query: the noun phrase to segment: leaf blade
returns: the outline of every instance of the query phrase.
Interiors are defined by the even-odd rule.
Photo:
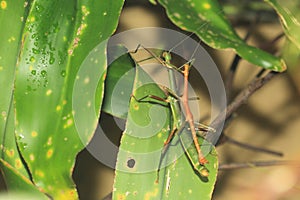
[[[96,127],[103,95],[104,82],[106,66],[105,48],[106,44],[105,40],[112,34],[116,27],[118,18],[123,1],[121,0],[115,1],[111,4],[106,1],[37,1],[32,2],[31,11],[27,19],[23,35],[25,39],[17,70],[15,95],[16,109],[16,130],[19,138],[18,143],[20,150],[32,173],[34,183],[43,189],[55,199],[78,199],[76,189],[71,177],[76,155],[90,140]]]
[[[175,0],[159,0],[159,3],[164,6],[171,21],[182,29],[195,33],[201,40],[211,47],[217,49],[225,49],[229,48],[234,50],[239,55],[246,60],[254,64],[270,70],[279,71],[283,71],[286,69],[286,65],[283,60],[255,47],[247,45],[236,33],[229,23],[225,16],[223,14],[220,6],[217,1],[209,0],[187,0],[179,2]]]

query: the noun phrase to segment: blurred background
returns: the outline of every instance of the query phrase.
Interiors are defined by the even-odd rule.
[[[238,147],[232,144],[227,143],[217,146],[220,164],[237,163],[254,161],[287,160],[300,161],[300,76],[299,53],[289,49],[284,36],[270,45],[271,41],[283,32],[275,12],[266,4],[261,1],[233,0],[223,0],[224,10],[238,33],[243,39],[250,29],[251,33],[248,43],[267,50],[278,55],[284,54],[288,64],[288,70],[273,79],[251,97],[248,102],[239,109],[232,121],[225,131],[226,135],[238,141],[252,145],[284,153],[284,157],[278,157]],[[239,169],[223,170],[219,172],[213,199],[232,200],[242,199],[247,200],[295,200],[300,199],[300,170],[299,165],[283,165],[281,166],[259,167],[250,167],[246,169]],[[82,200],[100,200],[112,191],[114,170],[102,164],[84,149],[78,156],[74,174],[74,179],[77,185]],[[158,5],[153,5],[145,0],[127,0],[122,12],[118,28],[116,33],[135,28],[148,27],[163,27],[181,31],[169,21],[164,9]],[[239,93],[255,76],[259,72],[258,68],[242,60],[236,73],[233,84],[232,98]],[[211,56],[218,67],[225,81],[226,76],[235,55],[231,50],[216,51],[202,44]],[[107,135],[113,143],[118,144],[122,132],[115,123],[113,118],[103,113],[100,120],[102,128],[112,135]],[[198,84],[193,86],[199,88],[199,92],[201,108],[209,107],[208,93],[200,90],[206,87]]]

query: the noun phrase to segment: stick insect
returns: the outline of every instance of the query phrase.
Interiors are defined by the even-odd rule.
[[[210,174],[205,166],[208,162],[201,150],[200,145],[198,141],[193,115],[189,106],[188,101],[188,84],[189,72],[192,62],[190,61],[186,63],[180,68],[177,67],[171,63],[171,54],[166,51],[162,53],[161,57],[159,57],[152,52],[151,50],[139,45],[135,52],[140,48],[140,47],[144,49],[155,58],[164,66],[168,69],[168,73],[170,85],[170,89],[166,87],[162,86],[161,87],[165,94],[167,98],[163,98],[156,96],[152,95],[148,95],[139,99],[138,100],[135,96],[131,96],[137,101],[142,101],[146,98],[151,98],[156,100],[165,102],[169,103],[173,120],[172,125],[172,129],[167,139],[164,143],[164,147],[162,151],[162,157],[165,154],[171,141],[175,134],[178,134],[181,143],[190,161],[194,168],[201,176],[206,177]],[[174,70],[178,71],[184,75],[184,81],[183,94],[180,98],[176,93],[176,82],[175,77]],[[189,137],[186,135],[181,133],[186,126],[188,124],[191,132],[194,145],[189,145]],[[200,130],[208,132],[208,131],[212,132],[216,131],[212,128],[201,124],[197,128]],[[183,109],[186,114],[185,118],[183,117],[181,108],[178,101],[181,101],[183,105]],[[159,168],[161,164],[162,158],[160,159]],[[183,70],[181,69],[183,66]],[[157,180],[159,179],[157,176]]]

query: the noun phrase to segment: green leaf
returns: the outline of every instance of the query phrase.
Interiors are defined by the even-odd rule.
[[[149,0],[150,3],[154,5],[158,5],[157,4],[156,0]]]
[[[4,175],[8,189],[9,195],[5,198],[7,199],[11,198],[12,199],[25,199],[26,196],[29,199],[48,199],[45,194],[42,193],[41,189],[37,188],[31,181],[12,166],[7,162],[1,159],[0,160],[0,165],[3,171],[5,172]],[[15,198],[18,196],[19,198]],[[22,194],[22,198],[19,197],[21,197]]]
[[[184,0],[180,1],[174,0],[159,0],[159,3],[164,6],[171,21],[182,29],[195,33],[201,40],[211,47],[217,49],[224,49],[231,48],[240,56],[246,60],[254,64],[270,70],[279,71],[285,71],[286,66],[283,60],[255,47],[247,45],[236,33],[229,23],[225,16],[222,13],[221,7],[216,0]]]
[[[31,172],[34,183],[55,199],[76,199],[77,195],[75,187],[71,177],[76,155],[90,140],[97,125],[103,94],[106,65],[106,39],[115,31],[123,0],[109,1],[83,0],[79,1],[59,0],[48,1],[37,0],[30,3],[30,13],[25,21],[25,25],[19,59],[18,58],[15,86],[16,127],[19,149]]]
[[[13,93],[15,73],[15,68],[19,52],[19,48],[21,39],[22,31],[24,27],[24,19],[27,15],[29,10],[28,7],[24,7],[25,1],[22,0],[10,1],[1,1],[0,8],[0,22],[2,31],[0,31],[0,107],[0,132],[1,154],[1,158],[26,178],[29,178],[29,174],[22,163],[17,147],[15,136],[14,106],[13,101]],[[8,171],[4,168],[2,168],[4,175],[8,181],[6,183],[8,188],[13,187],[17,182],[18,177]]]
[[[283,27],[285,33],[288,38],[300,49],[300,21],[300,17],[299,10],[300,2],[296,0],[264,0],[268,3],[275,9],[281,20],[281,23]]]
[[[184,149],[181,145],[176,135],[162,160],[162,167],[159,173],[159,178],[157,182],[157,170],[159,166],[163,145],[170,131],[171,115],[169,105],[147,97],[149,94],[164,98],[166,97],[164,93],[138,65],[136,68],[136,76],[134,84],[134,93],[135,98],[131,98],[126,127],[126,129],[122,137],[117,162],[114,188],[113,199],[194,199],[198,198],[205,199],[210,199],[216,179],[217,169],[217,159],[214,147],[207,157],[209,164],[206,166],[211,173],[207,179],[199,177],[190,162],[188,156],[184,154]],[[190,134],[190,132],[185,130],[182,134]],[[201,145],[203,140],[199,139]],[[135,99],[143,99],[138,101]]]
[[[110,114],[116,117],[123,118],[123,119],[127,118],[128,107],[129,107],[130,96],[132,92],[133,84],[135,73],[135,62],[129,54],[127,49],[122,46],[116,46],[108,48],[108,63],[109,65],[107,71],[107,76],[105,82],[105,95],[103,100],[102,111]]]
[[[293,74],[295,69],[297,71],[300,65],[300,52],[295,43],[291,42],[290,40],[286,40],[285,44],[283,48],[283,51],[282,56],[286,61],[287,65],[288,65],[290,70],[289,72]],[[296,75],[298,77],[295,73],[294,75]]]

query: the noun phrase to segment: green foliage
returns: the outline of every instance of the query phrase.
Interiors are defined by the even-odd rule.
[[[12,166],[13,166],[25,177],[29,178],[29,175],[21,161],[21,157],[18,153],[17,147],[14,135],[15,132],[14,115],[13,95],[14,81],[16,62],[17,62],[16,57],[18,57],[19,51],[20,42],[19,42],[24,25],[22,21],[22,17],[27,16],[29,9],[26,7],[24,7],[24,1],[19,0],[3,3],[1,3],[0,16],[1,29],[0,36],[0,89],[1,93],[0,104],[0,139],[2,147],[1,152],[2,150],[1,158],[3,159]],[[5,30],[11,30],[9,31],[3,31]],[[7,171],[4,168],[3,171]]]
[[[39,188],[32,184],[31,180],[23,175],[19,170],[12,166],[4,160],[0,159],[0,164],[1,168],[4,172],[4,177],[6,181],[6,183],[10,192],[14,192],[8,196],[12,198],[13,199],[21,199],[20,197],[24,198],[24,195],[26,195],[31,199],[37,199],[41,200],[48,199],[41,188]],[[13,198],[11,197],[15,197],[15,195],[20,195],[19,198]],[[8,197],[4,198],[7,199]]]
[[[286,36],[288,37],[290,41],[292,41],[294,45],[298,47],[299,51],[300,49],[300,34],[299,36],[300,28],[300,19],[299,10],[300,2],[296,0],[264,0],[268,3],[275,9],[280,18],[282,26]]]
[[[135,73],[134,66],[135,66],[135,62],[127,52],[128,51],[125,47],[121,46],[115,46],[108,49],[108,63],[110,64],[107,70],[107,77],[105,81],[105,95],[103,101],[102,111],[103,111],[112,115],[126,120],[128,111],[129,103],[129,99],[132,92]]]
[[[2,0],[0,4],[0,21],[1,25],[0,42],[0,129],[1,154],[0,165],[9,191],[30,193],[30,198],[47,199],[47,195],[55,199],[77,199],[78,195],[71,177],[76,155],[90,140],[97,124],[103,96],[105,91],[103,111],[127,120],[126,129],[122,138],[118,158],[115,185],[114,199],[130,198],[135,199],[210,199],[216,179],[218,163],[215,148],[199,137],[199,142],[207,153],[209,176],[205,178],[197,175],[188,157],[196,153],[185,153],[186,147],[182,146],[177,134],[163,159],[158,181],[157,170],[161,156],[161,149],[170,131],[172,120],[170,105],[147,98],[143,103],[129,97],[132,92],[138,99],[150,94],[165,98],[165,93],[148,76],[140,67],[135,67],[135,63],[123,47],[111,49],[115,55],[123,55],[111,64],[106,79],[106,39],[115,31],[123,2],[123,0],[82,0],[78,1],[72,0],[30,0]],[[284,61],[266,52],[246,44],[235,32],[222,12],[219,4],[214,0],[158,0],[164,6],[170,19],[180,28],[194,33],[209,46],[218,49],[231,48],[244,59],[269,70],[280,71],[287,69]],[[286,36],[299,48],[299,25],[295,9],[295,1],[265,0],[276,10],[281,20]],[[190,131],[186,128],[179,134],[189,139]]]
[[[179,2],[175,0],[159,0],[159,3],[164,6],[170,19],[180,28],[194,33],[204,42],[212,48],[221,49],[231,48],[244,59],[254,64],[270,70],[279,71],[285,71],[286,66],[283,60],[255,47],[247,45],[236,33],[229,23],[225,16],[223,14],[220,6],[216,0],[184,0]]]
[[[293,73],[293,68],[298,67],[299,67],[300,51],[300,38],[299,34],[300,30],[300,18],[299,9],[300,3],[299,1],[291,0],[276,0],[278,1],[270,0],[264,0],[268,3],[275,9],[280,18],[281,23],[286,36],[287,36],[288,40],[286,42],[282,52],[283,52],[283,57],[290,68],[292,70],[288,71]]]
[[[206,157],[210,163],[206,165],[209,171],[209,177],[205,178],[196,173],[193,168],[188,157],[184,152],[184,148],[180,144],[178,136],[173,139],[171,144],[162,160],[162,167],[158,175],[158,169],[161,156],[161,149],[170,131],[171,121],[171,113],[167,103],[158,102],[150,98],[143,98],[150,94],[163,98],[167,98],[164,93],[141,68],[137,66],[133,92],[135,98],[131,98],[125,132],[122,137],[121,142],[116,169],[116,173],[113,199],[122,199],[126,198],[131,199],[194,199],[201,196],[201,199],[210,199],[216,179],[217,169],[218,164],[215,150],[208,148],[210,152]],[[190,132],[186,128],[181,134],[186,136],[190,139],[189,144],[193,145],[190,136]],[[199,143],[203,144],[203,139],[199,138]],[[211,147],[207,142],[204,147]],[[144,99],[140,102],[135,99]]]
[[[7,31],[1,31],[0,52],[0,60],[1,94],[4,98],[0,102],[1,119],[2,159],[6,165],[2,165],[8,188],[14,188],[19,185],[18,180],[29,179],[29,172],[32,177],[31,187],[38,187],[42,192],[46,193],[56,199],[77,199],[76,189],[71,177],[76,155],[89,141],[97,124],[104,88],[104,81],[106,70],[105,42],[96,48],[95,47],[110,36],[115,30],[123,1],[60,1],[56,0],[52,1],[38,0],[34,1],[1,1],[1,24]],[[20,157],[24,159],[29,171],[24,168]],[[30,180],[24,184],[26,191]]]

